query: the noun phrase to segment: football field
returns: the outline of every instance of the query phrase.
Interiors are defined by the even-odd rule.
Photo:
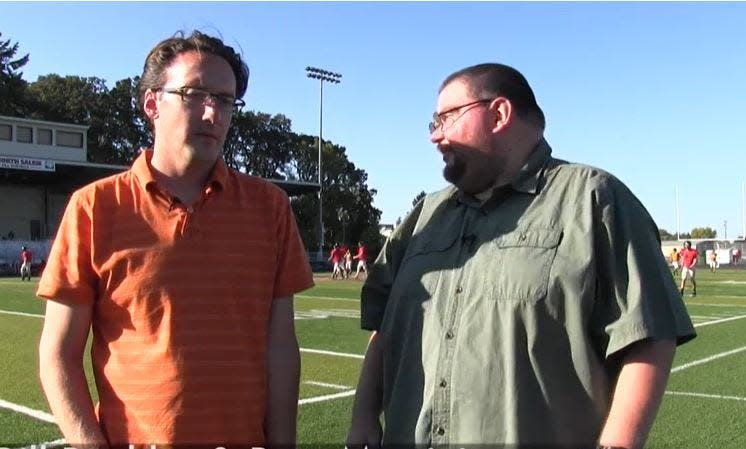
[[[678,350],[663,403],[646,448],[654,449],[746,449],[746,271],[722,270],[713,275],[704,268],[698,271],[698,296],[684,298],[697,330],[698,337]],[[367,333],[359,329],[359,294],[362,283],[357,281],[334,281],[317,277],[316,287],[296,296],[296,328],[302,356],[301,398],[299,408],[298,439],[301,444],[342,446],[349,422],[352,399],[368,337]],[[37,278],[30,283],[3,277],[0,281],[0,415],[0,447],[19,447],[59,441],[61,437],[39,385],[37,351],[45,303],[34,298]],[[89,385],[94,389],[88,360]]]

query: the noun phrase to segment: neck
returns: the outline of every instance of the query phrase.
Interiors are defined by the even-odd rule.
[[[500,187],[511,183],[516,177],[530,156],[543,137],[543,132],[539,129],[524,124],[520,124],[512,129],[507,137],[504,151],[507,156],[504,170],[495,182],[494,187]]]
[[[199,196],[216,162],[190,159],[179,159],[171,157],[168,153],[155,149],[151,162],[154,177],[158,185],[172,195],[176,197],[184,204],[193,204]]]

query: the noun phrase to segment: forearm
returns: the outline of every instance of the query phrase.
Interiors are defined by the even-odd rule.
[[[383,347],[382,338],[378,333],[374,333],[371,338],[364,360],[356,392],[352,413],[352,419],[353,423],[359,418],[373,418],[378,419],[382,411],[382,405],[383,389],[382,385],[383,353]]]
[[[40,360],[40,376],[42,385],[53,414],[68,446],[75,447],[96,448],[94,447],[107,448],[108,444],[102,432],[94,411],[94,407],[82,365],[82,360],[75,362],[55,354],[48,354],[43,351]]]
[[[639,449],[643,447],[653,423],[665,389],[675,350],[675,340],[652,340],[638,343],[629,350],[624,359],[614,392],[610,409],[599,440],[602,445],[615,446],[631,449]]]
[[[300,355],[297,341],[293,334],[293,338],[288,339],[280,344],[273,345],[268,356],[268,373],[267,410],[265,426],[267,443],[269,447],[280,445],[285,447],[296,444],[296,427],[300,374]]]

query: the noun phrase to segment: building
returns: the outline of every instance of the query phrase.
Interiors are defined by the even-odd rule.
[[[115,174],[130,167],[126,166],[91,163],[87,161],[87,126],[4,116],[0,116],[0,239],[0,271],[17,261],[21,244],[31,248],[38,262],[46,256],[71,193],[84,185],[101,178]],[[269,180],[281,187],[291,196],[318,191],[318,184],[289,181]]]

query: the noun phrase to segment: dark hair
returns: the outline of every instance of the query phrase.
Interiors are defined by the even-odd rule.
[[[165,72],[173,60],[180,54],[191,51],[204,52],[221,57],[227,61],[233,71],[236,82],[236,89],[235,96],[240,99],[245,94],[249,79],[249,68],[238,53],[231,47],[224,44],[222,40],[205,34],[195,29],[189,37],[182,31],[177,32],[173,37],[163,40],[150,51],[145,61],[138,89],[138,101],[142,110],[143,106],[144,93],[149,89],[156,89],[162,87],[165,81]]]
[[[685,241],[685,245],[691,246],[691,241],[687,240]]]
[[[469,85],[470,89],[477,99],[496,97],[501,96],[506,98],[510,101],[518,116],[531,122],[543,129],[545,128],[545,120],[544,113],[538,105],[533,92],[526,78],[517,70],[506,65],[494,63],[485,63],[468,67],[451,74],[442,83],[439,91],[443,90],[447,85],[456,80],[463,80]]]

